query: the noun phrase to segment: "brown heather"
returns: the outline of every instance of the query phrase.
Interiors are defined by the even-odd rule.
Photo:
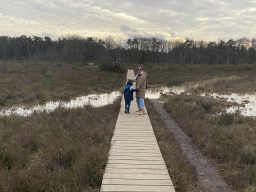
[[[101,108],[94,108],[90,106],[74,109],[69,109],[59,108],[48,114],[46,112],[34,114],[28,118],[16,116],[6,117],[0,117],[1,142],[0,145],[0,191],[50,191],[99,191],[105,167],[107,162],[111,139],[120,107],[120,98],[115,103]]]
[[[120,107],[120,98],[113,104],[99,108],[94,108],[90,106],[85,106],[84,108],[70,109],[59,108],[52,112],[35,113],[30,117],[23,117],[15,115],[0,117],[0,191],[12,191],[29,192],[40,191],[44,192],[61,191],[99,191],[104,171],[108,157],[108,153],[117,117]],[[72,64],[49,62],[23,62],[7,61],[5,62],[0,62],[0,101],[1,109],[10,107],[16,105],[27,105],[42,104],[48,101],[61,100],[68,100],[78,96],[94,93],[105,93],[120,89],[124,86],[126,73],[119,74],[106,71],[101,71],[95,67],[89,67],[84,64]]]
[[[149,117],[160,149],[167,167],[169,173],[173,183],[177,192],[182,192],[195,191],[197,184],[197,176],[195,168],[188,160],[186,156],[183,154],[182,150],[179,145],[179,144],[175,139],[174,135],[168,129],[158,113],[153,106],[152,103],[146,100],[146,105]]]
[[[120,98],[114,104],[100,108],[94,108],[87,106],[81,109],[67,109],[59,108],[49,114],[45,113],[35,113],[30,118],[16,116],[6,117],[0,117],[0,191],[99,191],[104,170],[107,160],[110,143],[120,106]],[[223,115],[219,117],[211,114],[223,110],[223,104],[210,99],[193,96],[181,96],[169,97],[165,107],[180,126],[192,137],[194,141],[208,157],[212,158],[223,177],[232,187],[236,191],[256,191],[255,142],[255,119],[238,115]],[[21,62],[7,61],[0,63],[0,109],[22,104],[33,105],[55,100],[68,100],[74,97],[94,93],[109,92],[113,90],[122,89],[125,81],[126,73],[121,74],[104,71],[100,71],[96,68],[87,66],[83,63],[79,64],[69,64],[58,62]],[[238,76],[241,80],[224,81],[198,88],[195,92],[253,92],[255,83],[254,76],[255,64],[231,65],[176,64],[152,65],[147,63],[143,65],[148,75],[147,83],[149,86],[158,84],[171,86],[188,82],[202,81],[218,77]],[[147,107],[156,136],[173,182],[178,191],[194,191],[196,184],[196,177],[194,168],[187,161],[175,140],[149,102],[147,102]],[[137,64],[123,66],[127,69],[132,68],[136,69]]]
[[[175,120],[180,127],[182,127],[187,134],[192,137],[193,141],[198,145],[202,152],[213,160],[223,178],[231,187],[234,191],[254,191],[256,184],[256,152],[255,148],[256,144],[256,120],[252,118],[242,116],[238,114],[225,114],[217,116],[213,114],[218,111],[214,109],[219,109],[223,107],[223,103],[212,99],[189,95],[190,96],[182,95],[177,96],[167,96],[168,102],[164,105],[166,109]]]

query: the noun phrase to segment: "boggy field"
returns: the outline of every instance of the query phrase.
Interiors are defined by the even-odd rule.
[[[120,106],[120,99],[118,99],[112,104],[104,107],[94,108],[91,106],[84,106],[83,108],[67,109],[60,107],[49,113],[45,112],[32,114],[29,118],[15,115],[0,117],[0,191],[94,191],[99,191],[108,156],[109,148]],[[124,86],[126,74],[122,73],[118,74],[100,70],[96,67],[90,67],[80,64],[72,65],[64,63],[44,62],[20,62],[11,61],[0,63],[0,76],[1,86],[0,101],[1,109],[19,105],[24,105],[31,106],[37,104],[42,104],[49,101],[62,100],[67,101],[75,97],[95,93],[108,93],[113,90],[116,90]]]
[[[102,71],[95,67],[89,67],[86,65],[81,63],[73,64],[69,64],[61,62],[41,62],[37,61],[33,62],[26,61],[22,62],[14,61],[0,61],[0,109],[21,105],[28,106],[39,104],[43,104],[49,101],[53,101],[62,100],[67,101],[73,98],[94,93],[108,93],[114,90],[117,90],[125,84],[126,73],[112,73],[108,71]]]
[[[255,65],[242,64],[240,65],[180,65],[152,66],[152,71],[148,72],[150,78],[150,73],[152,73],[153,78],[148,81],[169,85],[191,82],[197,82],[203,84],[190,90],[190,94],[184,93],[177,95],[163,95],[161,99],[166,101],[164,105],[165,109],[169,112],[171,116],[177,123],[193,140],[201,150],[203,154],[212,159],[219,171],[222,177],[230,186],[233,191],[256,191],[256,122],[255,118],[241,115],[238,110],[236,113],[226,113],[224,109],[233,105],[238,105],[235,100],[228,102],[224,99],[217,100],[213,98],[200,96],[201,93],[210,94],[214,93],[223,94],[229,94],[233,93],[242,94],[255,94],[256,90],[256,83],[255,74],[256,70]]]
[[[0,191],[75,191],[99,191],[105,167],[107,162],[110,143],[120,106],[120,98],[113,104],[99,108],[93,108],[89,105],[82,108],[70,109],[59,108],[49,114],[45,112],[41,113],[36,113],[29,117],[12,116],[8,117],[0,117],[0,173]]]
[[[0,185],[0,191],[99,191],[107,159],[111,139],[120,107],[120,98],[112,104],[104,107],[94,108],[90,106],[74,109],[65,109],[60,107],[49,113],[35,113],[30,117],[8,116],[0,117]],[[237,113],[233,115],[225,114],[219,116],[215,113],[225,110],[223,109],[231,103],[198,96],[202,93],[251,93],[255,92],[255,82],[254,77],[255,65],[184,65],[180,64],[162,65],[145,64],[144,69],[148,74],[147,85],[165,85],[169,86],[180,85],[190,82],[208,82],[204,86],[200,86],[192,90],[192,95],[185,94],[161,97],[166,101],[165,108],[201,149],[203,153],[214,161],[222,176],[235,191],[254,191],[256,181],[255,152],[255,122],[253,118],[241,116]],[[29,105],[42,104],[48,101],[63,100],[69,100],[76,97],[93,93],[108,93],[114,90],[122,90],[125,83],[126,73],[114,73],[110,70],[100,70],[96,67],[89,67],[83,64],[72,64],[48,62],[18,62],[10,61],[0,63],[0,78],[1,84],[0,101],[1,109],[19,105]],[[175,141],[149,102],[147,102],[147,106],[153,127],[167,166],[168,170],[172,170],[171,176],[177,191],[196,191],[197,181],[194,167],[188,162]],[[124,70],[132,68],[135,70],[137,65],[123,65]]]

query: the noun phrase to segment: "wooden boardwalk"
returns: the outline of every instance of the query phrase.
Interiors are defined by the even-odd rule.
[[[130,114],[124,113],[124,97],[121,102],[121,107],[113,136],[111,142],[111,148],[109,152],[109,156],[102,182],[101,191],[105,192],[109,191],[113,192],[120,191],[155,191],[159,192],[162,191],[175,192],[174,187],[169,175],[164,161],[156,140],[148,115],[139,115],[134,112],[137,110],[136,97],[133,98],[136,99],[131,102]],[[134,79],[134,74],[133,70],[128,70],[127,79]]]

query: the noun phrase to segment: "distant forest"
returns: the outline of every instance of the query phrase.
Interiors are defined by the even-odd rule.
[[[187,38],[185,41],[178,40],[172,41],[167,41],[157,38],[134,37],[133,39],[128,39],[125,44],[118,43],[110,36],[104,39],[94,39],[91,37],[84,38],[77,36],[68,36],[57,40],[53,40],[49,37],[44,37],[44,38],[36,36],[28,37],[25,35],[21,35],[21,37],[0,36],[0,60],[16,60],[45,61],[49,60],[62,61],[70,63],[79,62],[114,62],[137,63],[155,63],[159,64],[166,63],[171,63],[210,64],[233,64],[256,63],[255,51],[256,49],[256,39],[250,40],[246,38],[242,38],[235,41],[231,39],[226,42],[221,40],[214,42],[196,41]]]

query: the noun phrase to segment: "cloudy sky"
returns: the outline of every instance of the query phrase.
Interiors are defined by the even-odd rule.
[[[231,38],[236,39],[245,37],[251,39],[256,37],[256,0],[0,0],[0,35],[15,36],[25,35],[30,36],[35,35],[43,37],[48,36],[54,39],[68,35],[79,35],[85,37],[95,37],[103,39],[110,35],[116,39],[127,39],[136,36],[150,37],[154,36],[168,40],[174,38],[188,38],[196,40],[213,41],[221,39],[226,41]]]

